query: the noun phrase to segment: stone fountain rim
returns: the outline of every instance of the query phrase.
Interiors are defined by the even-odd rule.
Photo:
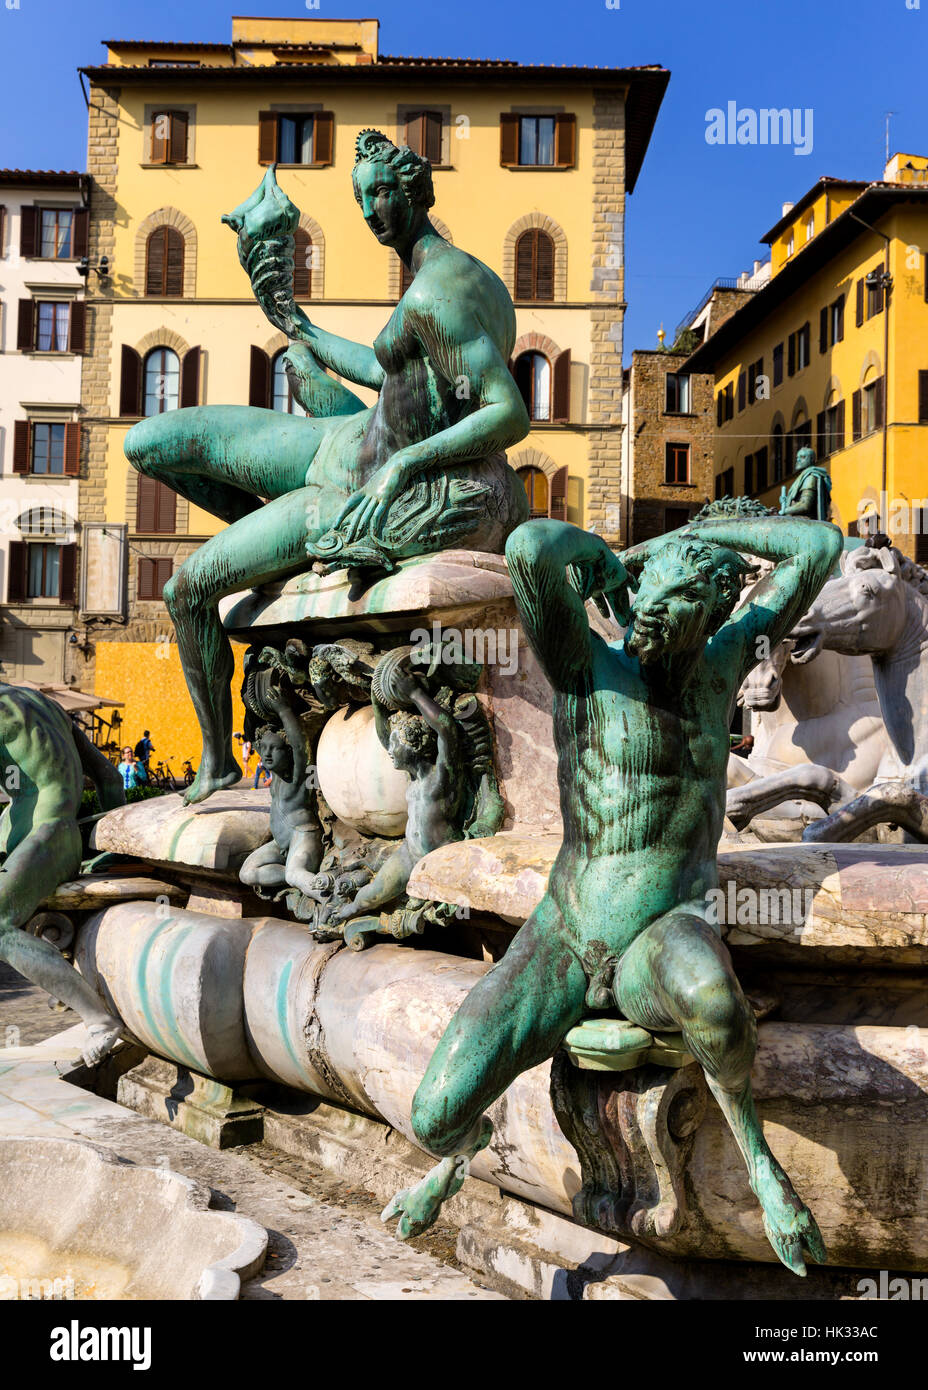
[[[71,1137],[21,1133],[0,1136],[0,1153],[9,1146],[25,1143],[43,1146],[59,1146],[64,1149],[82,1149],[95,1155],[97,1159],[114,1168],[152,1173],[159,1181],[185,1191],[183,1207],[179,1215],[188,1212],[205,1213],[239,1235],[239,1244],[228,1254],[203,1267],[190,1299],[194,1301],[233,1301],[239,1299],[242,1276],[256,1272],[262,1266],[268,1243],[268,1232],[260,1223],[239,1213],[211,1208],[211,1190],[208,1185],[177,1171],[134,1162],[105,1147],[87,1140]]]

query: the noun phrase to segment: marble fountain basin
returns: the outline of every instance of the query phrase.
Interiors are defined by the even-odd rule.
[[[0,1299],[47,1297],[84,1300],[232,1300],[238,1297],[242,1280],[260,1271],[266,1255],[267,1232],[254,1221],[230,1212],[209,1210],[210,1193],[207,1187],[171,1170],[132,1165],[104,1148],[76,1139],[11,1136],[0,1138]]]

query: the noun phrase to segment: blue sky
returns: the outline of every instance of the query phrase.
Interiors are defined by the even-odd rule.
[[[795,200],[822,174],[854,178],[880,178],[884,153],[884,115],[892,109],[891,149],[928,153],[928,0],[866,0],[621,0],[617,10],[598,0],[320,0],[320,10],[308,11],[303,0],[159,0],[157,6],[132,0],[0,0],[0,166],[82,168],[85,160],[86,114],[75,68],[103,60],[100,38],[228,40],[231,13],[332,17],[379,16],[382,51],[395,54],[514,58],[522,61],[627,66],[658,62],[671,70],[671,81],[636,192],[628,203],[626,359],[633,347],[653,346],[661,323],[670,332],[716,277],[735,275],[764,254],[757,240],[778,219],[783,200]],[[706,113],[733,100],[741,107],[813,109],[813,148],[807,156],[782,146],[711,146],[706,143]]]

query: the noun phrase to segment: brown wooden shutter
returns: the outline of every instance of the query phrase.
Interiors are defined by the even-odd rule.
[[[826,421],[826,414],[824,411],[817,414],[816,426],[817,442],[816,440],[817,455],[819,459],[825,458],[827,452],[825,445]]]
[[[862,424],[862,392],[858,390],[852,393],[852,440],[856,441],[861,438]]]
[[[17,420],[14,424],[14,445],[12,470],[14,474],[26,474],[30,472],[31,454],[31,422],[27,420]]]
[[[139,557],[137,575],[137,600],[151,600],[154,596],[154,561],[146,557]]]
[[[176,512],[177,494],[167,485],[159,482],[156,503],[157,512],[155,529],[160,533],[173,533],[176,529]]]
[[[874,296],[874,315],[879,314],[884,309],[884,287],[881,279],[875,287]]]
[[[788,376],[791,377],[795,374],[796,358],[796,334],[794,333],[789,335],[788,342]]]
[[[819,349],[822,354],[826,353],[828,349],[829,307],[825,306],[820,311],[820,334]]]
[[[81,425],[77,422],[68,422],[65,427],[64,475],[75,477],[80,475],[80,465]]]
[[[276,113],[269,111],[261,111],[258,118],[258,135],[259,139],[258,160],[260,164],[267,165],[275,162],[277,155],[277,138],[278,122]]]
[[[258,347],[252,346],[250,350],[249,395],[249,405],[256,407],[271,408],[271,362],[268,354]]]
[[[840,342],[844,340],[844,321],[845,299],[844,294],[837,302],[837,319],[835,335],[835,341]]]
[[[142,360],[140,354],[127,345],[123,345],[121,353],[120,401],[119,411],[121,417],[134,417],[142,414]]]
[[[158,227],[151,232],[147,240],[146,257],[146,276],[145,295],[159,297],[164,294],[164,282],[165,244],[167,227]]]
[[[840,450],[844,449],[846,442],[846,402],[841,399],[836,408],[836,428],[835,432],[836,438],[835,446],[836,450]]]
[[[19,300],[17,332],[17,348],[22,351],[33,351],[35,344],[35,321],[36,315],[35,304],[33,300]]]
[[[151,162],[155,164],[163,164],[167,162],[170,145],[171,117],[169,112],[160,111],[153,113],[151,121]]]
[[[432,165],[440,164],[442,159],[442,117],[440,112],[428,111],[424,113],[424,147],[421,152]]]
[[[885,400],[885,378],[881,377],[875,382],[875,429],[882,429],[884,422]]]
[[[576,160],[576,116],[572,114],[561,114],[556,115],[555,126],[555,164],[562,167],[572,167]]]
[[[76,598],[77,548],[76,544],[68,544],[60,546],[59,569],[59,603],[73,606]]]
[[[568,470],[566,466],[558,469],[551,478],[549,488],[549,499],[548,516],[554,519],[566,520],[566,498],[568,474]]]
[[[928,371],[924,370],[919,370],[918,375],[918,419],[919,423],[928,423]]]
[[[37,253],[38,229],[38,210],[31,206],[22,206],[20,214],[20,255],[24,257],[35,257]]]
[[[7,593],[7,603],[24,602],[27,596],[27,543],[22,541],[12,541],[9,545],[9,559]]]
[[[89,238],[89,210],[85,208],[74,211],[72,226],[72,237],[71,256],[75,258],[83,258],[88,254]]]
[[[517,241],[516,254],[515,297],[519,299],[534,299],[535,270],[535,231],[529,230],[521,234]]]
[[[293,293],[295,298],[309,298],[311,291],[311,277],[310,262],[312,250],[312,241],[305,229],[298,227],[294,234],[294,256]]]
[[[737,384],[737,404],[739,412],[744,410],[746,405],[746,396],[747,380],[745,371],[739,373]]]
[[[331,111],[316,112],[313,118],[313,162],[319,164],[329,164],[333,163],[334,137],[334,115]]]
[[[198,406],[199,398],[201,350],[199,346],[190,348],[183,358],[181,371],[180,408]]]
[[[71,301],[69,320],[69,351],[78,354],[84,353],[86,342],[86,303],[82,300]]]
[[[163,292],[166,297],[182,297],[184,292],[184,276],[185,242],[183,235],[178,229],[166,226],[164,244],[164,288]]]
[[[187,162],[189,114],[184,111],[175,111],[171,113],[168,161],[173,164],[182,164]]]
[[[553,381],[552,422],[567,422],[570,417],[570,376],[571,356],[570,349],[565,349],[555,359],[553,365]]]
[[[145,475],[139,475],[137,487],[136,530],[140,533],[151,533],[157,530],[158,491],[158,481]]]
[[[857,280],[856,291],[856,323],[857,327],[863,326],[864,318],[864,299],[865,287],[863,278]]]
[[[513,113],[500,113],[500,162],[503,167],[511,167],[519,164],[519,145],[520,119],[518,115]]]
[[[535,240],[535,272],[534,299],[541,301],[554,301],[554,272],[555,252],[553,239],[545,232],[536,229]]]

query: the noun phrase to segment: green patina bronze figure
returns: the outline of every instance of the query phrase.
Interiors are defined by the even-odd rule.
[[[399,1235],[416,1235],[433,1222],[442,1201],[461,1188],[471,1158],[493,1137],[485,1112],[520,1073],[552,1056],[566,1035],[590,1010],[613,1010],[642,1029],[681,1032],[685,1048],[695,1056],[742,1152],[771,1245],[786,1266],[803,1275],[807,1258],[826,1259],[819,1229],[764,1139],[749,1086],[757,1029],[705,895],[718,886],[716,854],[724,815],[730,719],[741,682],[764,651],[785,637],[825,583],[841,549],[841,533],[832,526],[800,518],[774,516],[705,520],[617,556],[596,536],[555,520],[530,521],[511,536],[505,551],[525,631],[554,689],[553,715],[564,837],[544,898],[501,959],[472,989],[445,1031],[413,1101],[412,1121],[420,1143],[443,1159],[419,1185],[396,1195],[383,1217],[400,1216]],[[605,595],[625,628],[624,639],[608,644],[590,629],[583,601]],[[740,552],[775,562],[774,567],[736,611],[742,582],[751,568]]]
[[[83,1055],[91,1066],[112,1050],[122,1033],[122,1024],[107,1012],[98,996],[52,944],[22,929],[57,887],[80,872],[82,841],[78,821],[85,774],[93,781],[104,811],[125,804],[125,791],[118,770],[96,749],[59,706],[37,691],[0,684],[0,760],[2,784],[11,798],[0,820],[0,957],[22,975],[77,1012],[89,1028],[90,1042]]]
[[[781,489],[780,515],[802,516],[821,521],[829,521],[831,512],[830,498],[832,483],[827,468],[816,463],[815,450],[807,447],[799,450],[796,457],[797,475],[788,489]]]
[[[427,217],[434,199],[429,162],[373,130],[359,136],[353,182],[361,212],[379,244],[397,252],[414,279],[372,347],[348,341],[313,325],[292,298],[293,232],[299,214],[276,184],[273,165],[255,195],[225,219],[239,235],[239,254],[267,317],[295,340],[288,365],[297,398],[317,413],[313,419],[245,406],[207,406],[167,412],[137,423],[126,436],[126,456],[139,471],[159,480],[229,524],[186,561],[164,588],[165,601],[175,625],[185,676],[203,734],[202,764],[184,800],[196,803],[241,777],[231,749],[231,650],[217,612],[218,601],[231,592],[295,574],[313,562],[322,567],[389,572],[399,560],[451,547],[500,552],[509,533],[529,514],[524,488],[503,453],[529,432],[527,411],[507,365],[517,335],[514,306],[502,282],[485,264],[444,240]],[[379,394],[370,408],[325,370]]]

